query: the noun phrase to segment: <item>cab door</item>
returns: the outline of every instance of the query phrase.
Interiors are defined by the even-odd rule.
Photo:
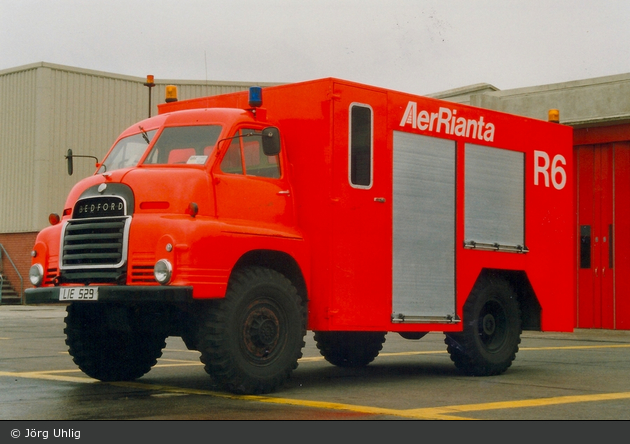
[[[240,224],[254,226],[261,229],[281,229],[294,226],[294,221],[291,191],[280,160],[281,155],[267,156],[263,153],[260,130],[252,128],[240,128],[226,147],[219,148],[226,151],[220,156],[220,163],[213,168],[213,178],[215,185],[217,215],[220,219]]]

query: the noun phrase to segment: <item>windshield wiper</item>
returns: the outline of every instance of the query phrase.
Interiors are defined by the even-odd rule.
[[[147,133],[142,126],[139,125],[139,129],[141,130],[142,134],[143,137],[147,144],[150,144],[150,140]]]

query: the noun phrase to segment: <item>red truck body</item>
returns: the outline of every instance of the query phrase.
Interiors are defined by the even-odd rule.
[[[572,130],[562,125],[330,78],[262,89],[263,101],[252,105],[246,92],[159,104],[159,115],[133,125],[121,135],[95,174],[78,183],[67,198],[61,222],[41,232],[34,248],[33,271],[36,288],[26,291],[30,302],[66,301],[77,307],[96,306],[135,307],[160,306],[158,317],[170,326],[157,336],[180,335],[195,349],[209,348],[216,352],[218,340],[199,342],[209,324],[222,322],[214,307],[229,317],[246,307],[236,308],[242,290],[268,270],[287,279],[298,301],[302,331],[313,330],[321,352],[331,363],[343,366],[366,365],[378,354],[386,332],[396,332],[412,340],[430,331],[444,331],[453,362],[469,374],[497,374],[509,367],[518,348],[521,329],[564,332],[573,330],[575,287],[575,257],[572,146]],[[84,224],[111,218],[120,218],[121,249],[110,264],[90,259],[81,248],[69,246],[70,233]],[[243,383],[225,375],[227,368],[214,368],[209,351],[205,369],[236,392],[264,392],[276,389],[295,362],[268,383]],[[275,347],[283,332],[282,311],[265,306],[244,317],[244,326],[255,317]],[[280,144],[280,152],[266,152],[266,137]],[[495,360],[492,355],[506,341],[510,350]],[[133,323],[128,315],[106,315],[125,324]],[[268,376],[252,373],[249,380],[264,380]],[[138,158],[120,154],[122,145]],[[462,351],[481,347],[476,354]],[[200,320],[198,312],[210,313]]]

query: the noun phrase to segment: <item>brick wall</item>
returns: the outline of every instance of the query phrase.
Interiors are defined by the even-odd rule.
[[[37,234],[36,232],[30,232],[28,233],[10,233],[0,234],[0,243],[8,254],[20,273],[23,281],[23,290],[32,287],[29,280],[29,269],[31,265],[31,258],[30,253],[34,245]],[[4,252],[0,250],[2,257],[1,271],[8,279],[17,293],[20,291],[20,279],[8,258]]]

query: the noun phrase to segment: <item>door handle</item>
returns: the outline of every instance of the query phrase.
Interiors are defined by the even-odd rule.
[[[277,195],[283,195],[288,196],[290,195],[290,191],[288,190],[282,190],[277,192]]]

